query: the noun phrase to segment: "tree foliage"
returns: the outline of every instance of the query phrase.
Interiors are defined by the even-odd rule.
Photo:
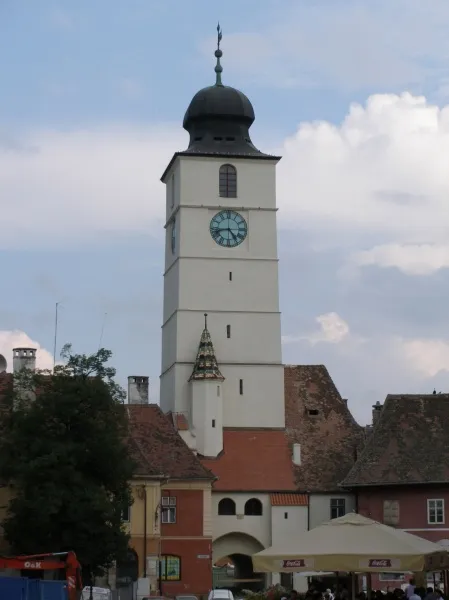
[[[73,354],[69,344],[61,352],[66,364],[56,367],[53,374],[24,371],[16,375],[10,412],[3,421],[0,443],[0,481],[13,487],[13,497],[9,505],[7,517],[3,524],[6,537],[14,553],[34,553],[72,550],[76,552],[85,573],[92,577],[103,573],[114,561],[126,555],[128,540],[122,521],[123,507],[131,504],[130,482],[134,466],[127,449],[128,423],[123,401],[126,394],[114,380],[115,370],[105,365],[111,356],[111,352],[103,348],[91,356]]]

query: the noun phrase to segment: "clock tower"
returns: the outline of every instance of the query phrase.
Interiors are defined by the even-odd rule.
[[[255,118],[252,104],[242,92],[222,84],[221,50],[219,30],[215,84],[199,91],[193,98],[184,117],[183,127],[190,135],[189,148],[174,154],[162,177],[166,187],[166,228],[160,401],[163,411],[183,414],[187,420],[196,451],[203,456],[215,456],[222,450],[223,428],[284,428],[284,370],[281,354],[281,328],[279,307],[276,208],[276,165],[280,158],[260,152],[252,143],[249,130]]]

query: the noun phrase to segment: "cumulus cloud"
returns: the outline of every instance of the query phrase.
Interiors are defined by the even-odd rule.
[[[13,360],[13,349],[19,347],[32,348],[36,348],[36,367],[39,369],[53,369],[53,357],[51,353],[40,345],[40,343],[31,339],[25,332],[18,330],[8,331],[0,331],[0,352],[6,359],[8,366],[7,370],[12,372]]]
[[[177,127],[131,128],[123,127],[74,131],[35,131],[16,139],[4,137],[0,142],[0,196],[2,200],[2,229],[0,246],[17,248],[19,239],[21,247],[64,245],[75,242],[79,245],[102,234],[122,231],[152,233],[156,222],[158,231],[164,215],[164,187],[159,179],[173,152],[185,145],[185,138]]]
[[[289,335],[283,336],[282,341],[285,344],[290,344],[305,340],[314,345],[321,342],[333,344],[337,344],[349,337],[350,331],[348,324],[335,312],[331,312],[320,315],[315,319],[319,326],[318,330],[311,333],[297,336],[293,335]]]
[[[354,262],[361,266],[377,265],[381,267],[395,267],[407,274],[412,275],[429,275],[443,268],[449,267],[449,245],[433,245],[428,244],[414,245],[387,244],[374,247],[369,250],[356,253],[353,257]]]
[[[421,375],[426,378],[430,378],[434,377],[441,372],[449,372],[449,342],[442,339],[415,339],[405,340],[401,339],[396,341],[397,346],[403,354],[404,360],[408,362],[411,367],[419,371]]]
[[[440,256],[449,236],[449,179],[446,174],[449,155],[449,107],[441,108],[428,103],[425,98],[406,93],[400,96],[390,94],[370,96],[365,106],[353,104],[345,118],[338,126],[327,122],[305,123],[278,148],[263,148],[281,152],[283,159],[279,164],[278,185],[279,223],[282,228],[305,229],[321,237],[329,245],[345,246],[352,239],[358,239],[356,262],[370,264],[381,254],[377,261],[393,265],[390,251],[398,245],[402,249],[396,253],[401,264],[420,263],[420,272],[446,263],[434,259]],[[173,152],[186,146],[186,136],[179,124],[148,128],[115,127],[77,131],[51,131],[31,132],[15,138],[3,136],[0,140],[0,195],[2,199],[3,247],[16,247],[18,239],[27,245],[80,243],[106,232],[143,232],[160,231],[164,213],[164,187],[158,180]],[[365,245],[372,234],[380,238],[387,249],[382,251]]]

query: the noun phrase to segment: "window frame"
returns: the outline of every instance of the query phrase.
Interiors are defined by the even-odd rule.
[[[171,554],[165,554],[167,555],[162,555],[160,560],[161,564],[160,571],[161,581],[169,582],[180,581],[182,580],[181,568],[182,566],[181,557],[177,555]],[[167,559],[171,559],[177,561],[177,576],[168,578],[167,575],[167,567],[168,563]]]
[[[229,163],[224,164],[220,165],[219,172],[219,197],[228,198],[237,198],[237,170],[235,166]]]
[[[260,499],[255,497],[251,497],[245,502],[244,509],[244,515],[247,516],[254,516],[258,517],[263,516],[263,504]],[[258,506],[258,511],[260,508],[260,512],[247,512],[247,505],[251,506],[250,502],[251,503],[253,503],[253,506]]]
[[[128,505],[128,506],[122,509],[121,515],[121,519],[123,523],[130,523],[131,521],[131,505]]]
[[[445,525],[445,500],[442,498],[431,498],[427,500],[427,523],[430,525]],[[441,519],[443,520],[438,520],[438,504],[436,503],[441,503]],[[433,509],[435,517],[434,521],[431,520],[431,510],[432,512],[431,504],[434,503],[434,507]]]
[[[237,512],[237,509],[235,501],[232,498],[228,497],[223,497],[225,498],[221,498],[218,504],[217,508],[217,512],[218,516],[236,516]],[[233,506],[233,510],[234,512],[225,513],[220,512],[220,506],[225,500],[227,504],[232,502]]]
[[[175,524],[177,521],[177,502],[176,496],[161,496],[161,524]]]
[[[330,510],[330,519],[332,520],[336,518],[340,518],[340,517],[345,515],[346,513],[346,498],[330,498],[330,502],[329,506]],[[337,514],[335,515],[337,516],[333,516],[333,511],[335,510]],[[340,515],[340,509],[343,509],[343,511]]]

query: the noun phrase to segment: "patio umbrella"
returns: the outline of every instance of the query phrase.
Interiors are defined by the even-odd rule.
[[[254,572],[293,572],[312,571],[359,572],[364,573],[379,572],[432,571],[447,569],[449,565],[449,553],[438,545],[419,537],[382,524],[355,513],[351,513],[328,522],[284,543],[270,547],[252,556]]]

